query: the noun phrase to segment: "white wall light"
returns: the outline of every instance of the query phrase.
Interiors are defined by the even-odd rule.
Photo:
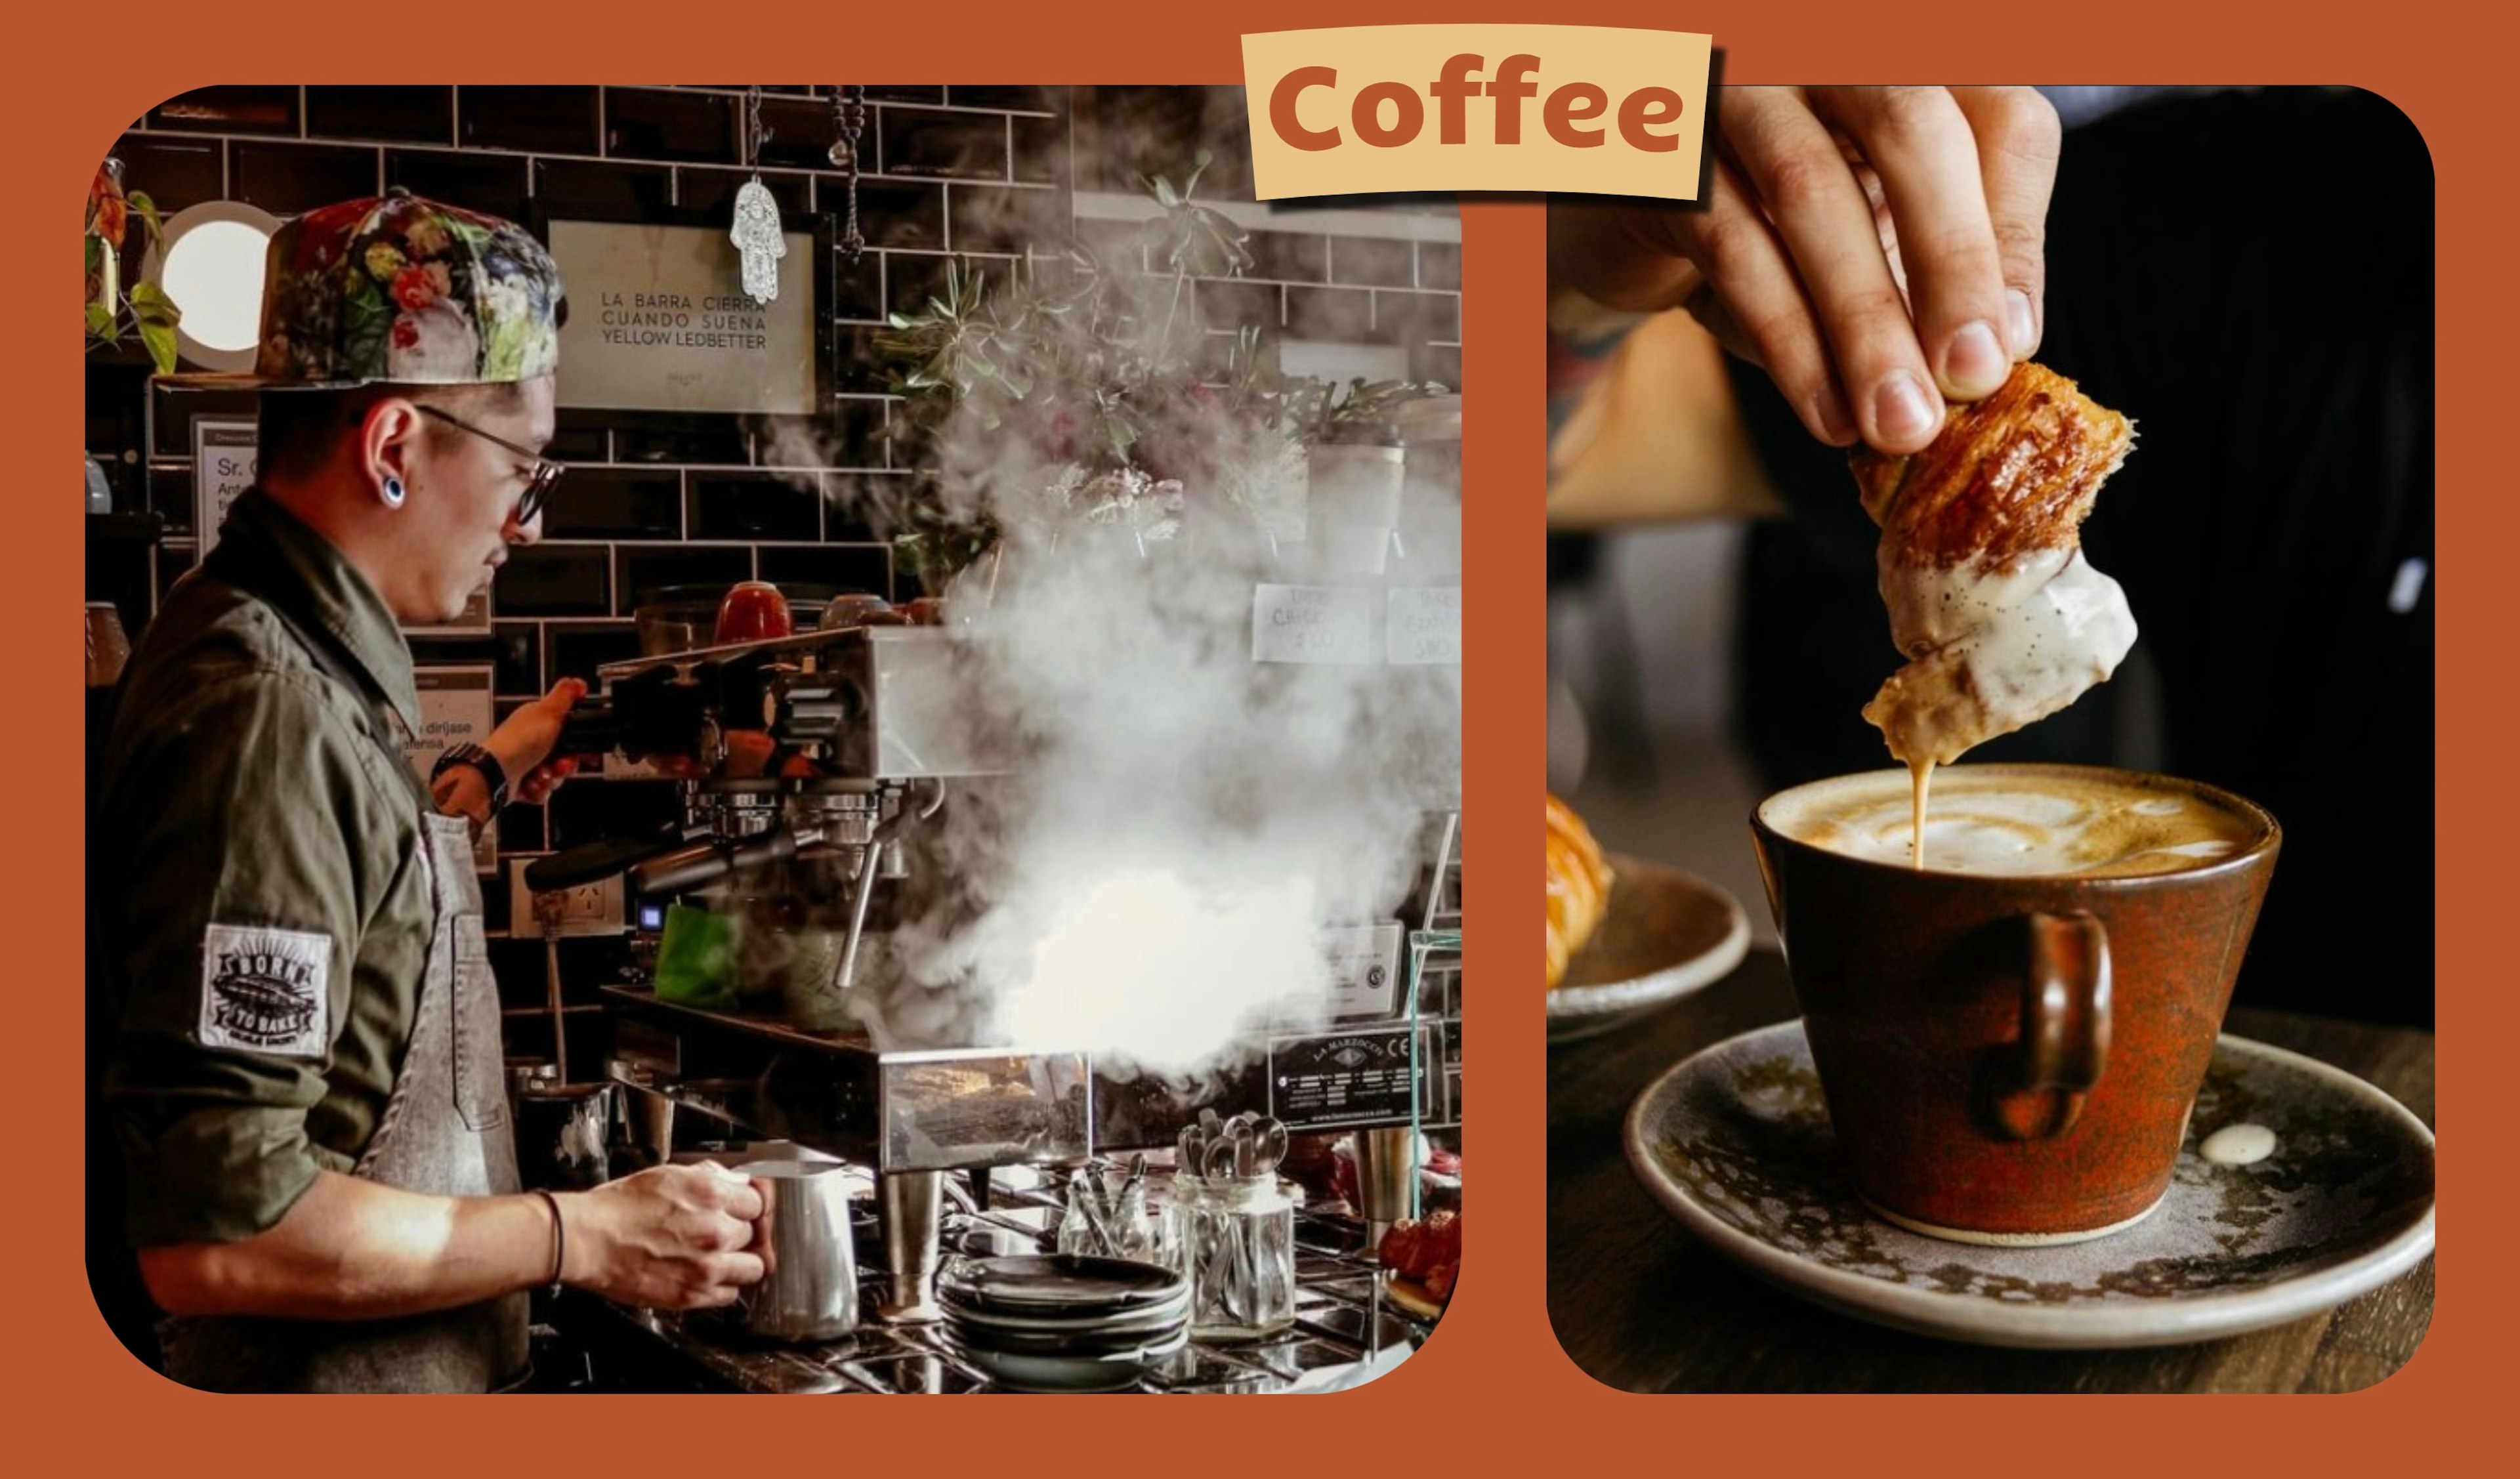
[[[258,346],[266,247],[281,219],[252,205],[234,202],[207,202],[188,207],[165,220],[161,237],[144,260],[144,276],[162,290],[181,311],[177,349],[184,360],[207,371],[250,371]]]

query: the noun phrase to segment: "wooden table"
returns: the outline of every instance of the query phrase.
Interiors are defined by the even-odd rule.
[[[1622,1149],[1622,1120],[1638,1095],[1665,1070],[1701,1047],[1797,1014],[1780,957],[1757,950],[1732,976],[1638,1023],[1601,1037],[1550,1050],[1550,1310],[1560,1344],[1579,1367],[1609,1386],[1640,1392],[1915,1392],[1919,1391],[2347,1392],[2376,1384],[2408,1361],[2427,1331],[2435,1287],[2433,1260],[2335,1311],[2266,1331],[2191,1346],[2094,1353],[2029,1352],[1975,1347],[1903,1333],[1837,1315],[1762,1282],[1686,1233],[1638,1185]],[[2428,1033],[2264,1010],[2234,1009],[2229,1031],[2324,1060],[2377,1084],[2431,1125],[2434,1111],[2434,1042]]]

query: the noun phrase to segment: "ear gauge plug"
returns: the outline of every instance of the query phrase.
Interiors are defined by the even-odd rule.
[[[389,475],[382,482],[382,496],[388,508],[398,509],[403,506],[406,500],[406,490],[401,478]]]

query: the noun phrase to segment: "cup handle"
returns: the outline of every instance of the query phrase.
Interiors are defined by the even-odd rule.
[[[1994,1098],[1995,1118],[2007,1138],[2026,1142],[2064,1134],[2077,1122],[2088,1093],[2098,1084],[2105,1067],[2111,1033],[2111,963],[2106,932],[2096,916],[2080,912],[2062,915],[2026,915],[2027,944],[2019,1034],[2008,1082]]]

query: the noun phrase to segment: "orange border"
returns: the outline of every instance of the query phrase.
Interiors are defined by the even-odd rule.
[[[176,1389],[132,1366],[96,1320],[79,1267],[80,1197],[66,1113],[77,1094],[73,871],[41,851],[81,830],[48,706],[27,702],[9,736],[21,866],[12,881],[14,1189],[0,1246],[15,1272],[1,1352],[27,1454],[123,1470],[164,1460],[191,1470],[336,1461],[399,1469],[455,1457],[574,1464],[615,1457],[747,1468],[812,1443],[832,1461],[1210,1463],[1449,1466],[1463,1459],[1703,1468],[1722,1459],[2028,1462],[2044,1469],[2318,1457],[2321,1471],[2481,1446],[2514,1280],[2507,1261],[2459,1264],[2428,1344],[2404,1372],[2366,1395],[2242,1413],[2192,1403],[2101,1417],[2057,1399],[1820,1399],[1831,1412],[1795,1417],[1736,1397],[1640,1402],[1593,1385],[1559,1354],[1543,1312],[1544,1054],[1540,1002],[1511,983],[1539,977],[1539,946],[1508,866],[1469,902],[1486,996],[1470,1137],[1483,1171],[1468,1275],[1450,1320],[1420,1357],[1380,1384],[1242,1438],[1176,1407],[1071,1409],[1097,1424],[1081,1446],[1023,1408],[993,1404],[950,1424],[904,1421],[897,1406],[842,1430],[797,1405],[593,1411],[558,1425],[548,1408],[475,1406],[422,1421],[368,1399],[293,1407],[286,1415]],[[70,204],[120,129],[158,100],[226,75],[421,81],[458,63],[477,81],[618,77],[704,52],[735,70],[817,55],[836,73],[970,80],[1238,81],[1238,30],[1381,22],[1536,19],[1533,6],[1286,3],[1230,13],[1175,3],[866,8],[756,0],[695,27],[687,9],[639,0],[491,8],[174,7],[139,2],[103,11],[41,10],[13,27],[6,97],[17,177],[56,223],[0,234],[0,278],[66,301]],[[1547,11],[1549,21],[1711,29],[1733,81],[2028,80],[2355,81],[2393,98],[2426,133],[2440,179],[2440,483],[2453,490],[2444,546],[2494,552],[2515,546],[2502,455],[2508,286],[2492,271],[2509,251],[2507,80],[2488,74],[2505,56],[2451,6],[2410,0],[2371,16],[2335,4],[2294,5],[2275,22],[2228,17],[2188,0],[2126,0],[2106,7],[1961,7],[1602,0]],[[1500,199],[1465,205],[1470,572],[1467,791],[1487,850],[1507,861],[1541,853],[1529,793],[1542,770],[1542,231],[1532,203]],[[2490,1044],[2507,1039],[2515,1001],[2490,939],[2510,786],[2487,781],[2509,699],[2473,682],[2443,698],[2440,754],[2473,792],[2435,846],[2450,870],[2440,965],[2457,984],[2441,1002],[2448,1123],[2475,1126],[2490,1116]],[[2487,577],[2470,589],[2453,560],[2447,610],[2453,672],[2505,675],[2516,582]],[[63,498],[21,491],[20,606],[66,609],[77,537]],[[19,447],[55,444],[80,391],[53,350],[0,370]],[[2355,181],[2339,180],[2326,250],[2337,257],[2337,313],[2353,311],[2355,238],[2391,225],[2357,216]],[[2452,1227],[2490,1227],[2512,1193],[2467,1164],[2452,1134]],[[785,19],[758,42],[745,29],[773,10]]]

